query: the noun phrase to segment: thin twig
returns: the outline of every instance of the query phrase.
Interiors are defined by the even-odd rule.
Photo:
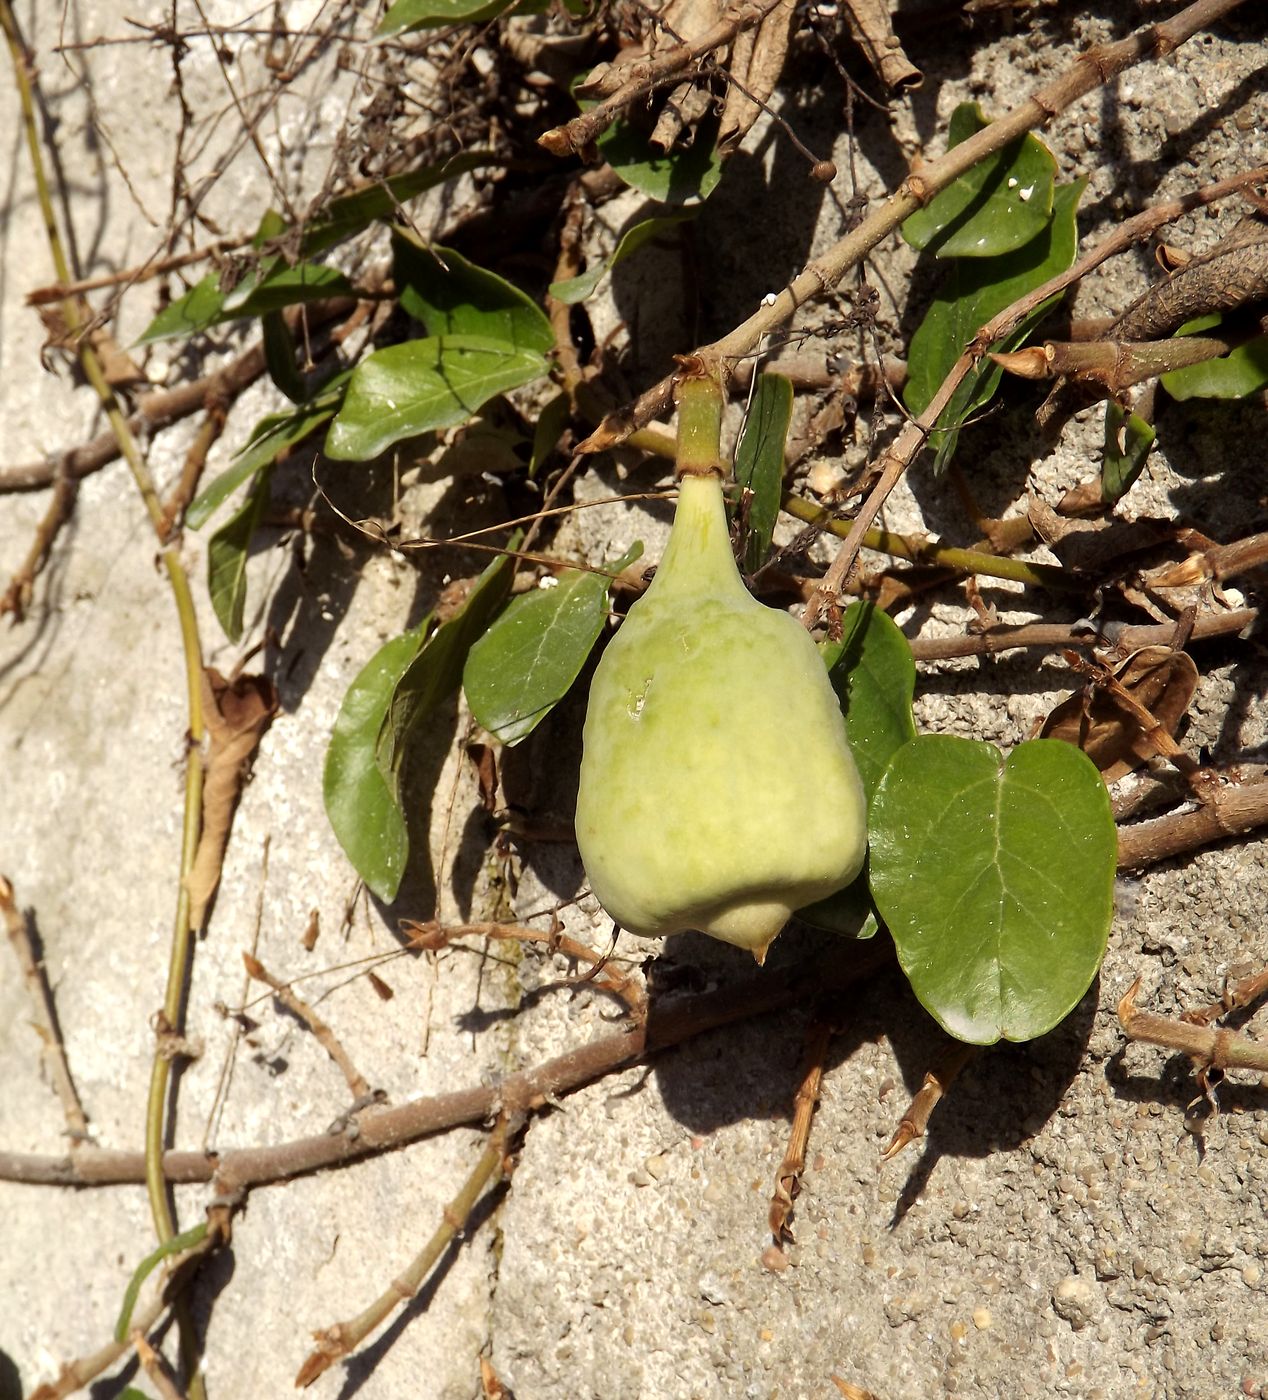
[[[31,998],[33,1024],[41,1043],[41,1053],[63,1108],[67,1132],[74,1147],[86,1142],[90,1136],[87,1119],[70,1071],[50,986],[42,963],[37,959],[29,916],[18,909],[11,882],[0,874],[0,910]]]
[[[881,1162],[888,1162],[894,1158],[910,1143],[924,1136],[933,1111],[962,1071],[980,1053],[981,1047],[957,1041],[948,1041],[932,1067],[924,1076],[921,1087],[913,1097],[898,1126],[881,1155]]]
[[[775,1243],[778,1247],[795,1241],[790,1224],[805,1164],[807,1143],[821,1088],[825,1060],[833,1032],[833,1025],[820,1015],[806,1029],[803,1057],[795,1095],[793,1116],[784,1157],[776,1175],[776,1182],[770,1203],[768,1222]]]
[[[1239,1033],[1183,1020],[1164,1017],[1138,1010],[1134,1003],[1143,979],[1138,977],[1118,1004],[1117,1013],[1123,1032],[1128,1038],[1180,1051],[1191,1058],[1200,1071],[1246,1068],[1264,1072],[1268,1071],[1268,1043],[1254,1041]]]
[[[1206,791],[1204,804],[1195,811],[1178,813],[1120,828],[1118,838],[1118,865],[1120,869],[1136,869],[1200,849],[1230,837],[1238,836],[1268,824],[1268,779],[1245,784],[1233,783]]]
[[[307,1025],[315,1037],[342,1072],[354,1102],[361,1102],[370,1098],[372,1091],[370,1084],[359,1071],[329,1025],[318,1016],[311,1006],[296,994],[288,983],[276,977],[252,954],[244,951],[242,957],[248,976],[269,986],[282,1004]]]
[[[72,519],[78,494],[78,481],[61,462],[57,466],[54,475],[52,496],[36,529],[35,535],[26,557],[14,574],[6,591],[0,598],[0,616],[11,614],[15,622],[22,622],[33,596],[35,581],[46,565],[61,529]]]
[[[138,1331],[133,1340],[137,1354],[143,1369],[158,1392],[159,1400],[185,1400],[184,1396],[171,1377],[162,1357]]]
[[[502,1113],[477,1163],[459,1192],[442,1213],[442,1222],[402,1274],[393,1280],[389,1288],[359,1315],[314,1333],[317,1345],[300,1368],[294,1384],[299,1388],[307,1388],[337,1360],[349,1354],[400,1305],[414,1297],[429,1273],[455,1238],[462,1238],[473,1210],[487,1187],[503,1174],[509,1137],[521,1126],[525,1115]]]

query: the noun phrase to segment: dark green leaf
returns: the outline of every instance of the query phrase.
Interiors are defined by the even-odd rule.
[[[282,312],[276,310],[265,313],[262,319],[263,345],[267,370],[274,385],[293,403],[302,404],[306,398],[306,385],[296,366],[294,338]]]
[[[908,642],[889,615],[869,602],[852,603],[842,618],[842,639],[823,645],[824,660],[846,718],[847,734],[870,802],[892,756],[916,736],[912,709],[916,670]],[[859,938],[871,937],[876,931],[866,865],[859,877],[845,889],[798,912],[798,917],[812,925]]]
[[[599,636],[609,612],[609,579],[640,557],[643,547],[639,541],[623,557],[600,572],[567,569],[549,586],[515,598],[488,631],[473,645],[462,676],[468,705],[479,723],[508,747],[525,738],[569,691]]]
[[[1114,503],[1127,491],[1140,475],[1156,435],[1154,427],[1133,413],[1129,415],[1111,399],[1106,405],[1101,483],[1102,499],[1107,503]]]
[[[712,137],[702,132],[689,148],[675,148],[666,155],[653,151],[644,137],[626,122],[618,120],[595,143],[601,155],[626,184],[663,203],[682,204],[701,202],[709,196],[721,178],[721,162],[716,154]]]
[[[1079,749],[1052,739],[1022,743],[1006,759],[991,745],[952,736],[926,735],[913,740],[894,756],[876,792],[870,811],[870,879],[876,905],[893,936],[901,964],[919,1000],[952,1036],[973,1043],[1032,1039],[1056,1026],[1082,998],[1101,964],[1112,918],[1117,836],[1107,791],[1094,765]]]
[[[530,479],[535,477],[542,464],[554,449],[570,417],[571,407],[567,394],[562,391],[546,403],[540,413],[534,431],[528,473]]]
[[[1268,335],[1260,335],[1220,357],[1178,369],[1161,376],[1161,382],[1172,398],[1183,401],[1192,398],[1238,399],[1257,392],[1268,384]]]
[[[489,398],[545,375],[548,365],[537,351],[512,349],[504,344],[472,335],[423,338],[372,353],[356,367],[326,441],[326,455],[340,460],[365,460],[377,456],[397,441],[468,420]]]
[[[345,695],[330,740],[324,765],[323,796],[329,824],[358,874],[374,894],[387,901],[394,899],[405,869],[409,847],[407,824],[400,806],[395,774],[384,772],[378,761],[378,749],[397,684],[422,649],[431,620],[430,616],[416,627],[383,645],[359,673]]]
[[[381,38],[414,30],[460,24],[482,23],[495,17],[512,8],[516,0],[396,0],[379,24],[376,35]]]
[[[240,640],[247,592],[247,565],[251,542],[269,502],[271,467],[260,470],[238,510],[210,538],[208,548],[208,578],[211,603],[227,637],[235,643]]]
[[[153,319],[137,343],[142,345],[173,337],[194,334],[216,324],[221,318],[223,303],[219,274],[211,272],[181,297],[171,303]]]
[[[621,236],[611,256],[606,260],[596,260],[592,266],[579,276],[550,284],[549,292],[559,300],[570,305],[583,301],[594,292],[605,275],[646,243],[677,224],[694,217],[694,210],[651,218],[634,225]]]
[[[779,374],[766,372],[759,376],[736,452],[734,473],[737,484],[752,493],[749,503],[742,567],[745,573],[753,574],[762,566],[769,551],[775,523],[779,512],[785,463],[785,446],[792,413],[793,393],[791,382]]]
[[[1052,219],[1045,231],[1018,250],[995,259],[956,259],[910,345],[904,400],[911,413],[922,413],[977,330],[1017,299],[1070,266],[1077,250],[1076,209],[1086,183],[1080,180],[1055,190]],[[965,379],[938,420],[939,426],[929,437],[936,452],[935,469],[944,467],[954,452],[961,423],[980,410],[995,393],[1003,371],[985,356]],[[1012,336],[992,347],[998,351],[1016,348],[1051,305],[1055,297],[1038,307]]]
[[[394,272],[400,303],[409,314],[424,324],[430,337],[461,335],[481,337],[510,348],[544,354],[551,350],[555,339],[547,316],[528,296],[506,280],[474,264],[452,249],[426,244],[405,230],[393,231]]]
[[[185,522],[190,528],[199,529],[238,486],[262,467],[277,460],[333,416],[352,371],[344,371],[332,378],[310,402],[292,411],[266,416],[255,427],[247,444],[235,458],[233,464],[211,482],[191,504],[186,513]]]
[[[440,627],[398,681],[378,746],[378,761],[383,772],[398,776],[410,735],[437,704],[458,690],[469,651],[482,635],[505,600],[514,577],[515,561],[510,554],[497,558],[483,571],[459,612]],[[514,550],[519,540],[518,533],[508,544]]]
[[[904,238],[916,249],[930,249],[938,257],[994,257],[1021,247],[1043,231],[1052,213],[1055,161],[1050,151],[1037,137],[1028,133],[973,166],[901,225]],[[957,107],[949,123],[948,149],[953,148],[988,124],[977,104],[967,102]]]

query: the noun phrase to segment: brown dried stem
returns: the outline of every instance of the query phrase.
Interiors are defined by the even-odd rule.
[[[938,1104],[962,1071],[981,1051],[982,1047],[957,1041],[949,1041],[931,1069],[924,1076],[921,1087],[913,1097],[896,1130],[881,1155],[881,1162],[890,1162],[911,1143],[924,1136],[929,1120]]]
[[[833,1032],[832,1023],[817,1017],[807,1028],[798,1087],[794,1097],[794,1112],[785,1154],[776,1176],[776,1182],[770,1203],[768,1222],[776,1246],[795,1242],[790,1224],[805,1162],[808,1139],[821,1088],[826,1056]]]
[[[1232,783],[1205,791],[1205,803],[1195,811],[1173,814],[1121,828],[1118,837],[1118,865],[1120,869],[1137,869],[1199,849],[1228,838],[1241,835],[1268,824],[1268,780],[1242,784]]]
[[[329,1025],[322,1020],[308,1003],[298,996],[289,984],[273,975],[253,954],[243,951],[242,956],[248,976],[270,987],[283,1005],[308,1026],[314,1036],[343,1074],[354,1101],[358,1103],[370,1099],[372,1092],[370,1084],[359,1071]]]
[[[486,1188],[504,1173],[509,1137],[522,1125],[524,1114],[502,1114],[467,1181],[442,1213],[442,1221],[423,1248],[383,1294],[357,1316],[313,1333],[318,1344],[301,1366],[295,1381],[296,1387],[307,1388],[337,1360],[348,1355],[401,1304],[412,1299],[452,1241],[462,1237],[472,1213]]]
[[[173,1380],[161,1356],[139,1331],[134,1334],[133,1341],[142,1367],[157,1391],[160,1400],[185,1400],[185,1397]]]
[[[75,1147],[90,1139],[88,1123],[70,1071],[51,992],[42,963],[37,959],[29,916],[17,908],[13,887],[8,879],[0,874],[0,911],[31,998],[32,1022],[41,1043],[41,1051],[47,1070],[63,1107],[68,1136]]]
[[[45,567],[59,533],[72,517],[78,494],[78,481],[67,471],[64,463],[58,463],[54,471],[52,496],[38,524],[26,557],[15,572],[4,594],[0,598],[0,616],[11,614],[15,622],[22,622],[33,596],[35,580]]]
[[[1164,1017],[1136,1009],[1135,1000],[1143,979],[1137,978],[1118,1004],[1117,1013],[1123,1032],[1128,1038],[1180,1051],[1190,1057],[1202,1075],[1218,1070],[1242,1068],[1268,1072],[1268,1043],[1256,1042],[1239,1033],[1183,1020]]]
[[[908,58],[894,32],[887,0],[845,0],[845,9],[851,33],[878,77],[890,92],[915,90],[922,85],[925,76]]]
[[[1044,123],[1127,68],[1147,58],[1165,56],[1203,28],[1237,7],[1243,0],[1199,0],[1161,24],[1145,26],[1123,40],[1086,50],[1064,73],[992,123],[905,179],[896,192],[826,253],[812,262],[779,294],[724,337],[693,352],[700,359],[717,362],[722,372],[730,375],[732,362],[753,350],[763,338],[787,322],[801,306],[828,291],[910,215],[975,164],[1033,128]],[[609,449],[671,407],[673,376],[669,374],[626,408],[608,416],[578,449],[587,453]],[[1220,194],[1196,192],[1171,206],[1177,211],[1152,223],[1131,220],[1119,230],[1119,234],[1132,225],[1149,230],[1196,206],[1255,182],[1250,175],[1223,182]],[[1102,259],[1076,264],[1079,270],[1059,279],[1058,291]],[[1041,301],[1055,289],[1048,285],[1035,294]],[[981,348],[998,339],[998,331]]]

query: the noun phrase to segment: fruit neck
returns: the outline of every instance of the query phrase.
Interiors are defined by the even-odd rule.
[[[732,592],[748,597],[734,560],[726,517],[721,477],[711,474],[684,476],[680,482],[678,499],[672,531],[654,585],[661,596],[673,591],[699,595]]]

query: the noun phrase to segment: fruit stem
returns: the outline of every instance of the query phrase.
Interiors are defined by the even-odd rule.
[[[677,453],[675,467],[675,479],[681,481],[684,477],[714,475],[724,478],[729,474],[721,455],[721,428],[725,397],[718,379],[709,373],[700,361],[689,361],[677,383],[678,421]]]

